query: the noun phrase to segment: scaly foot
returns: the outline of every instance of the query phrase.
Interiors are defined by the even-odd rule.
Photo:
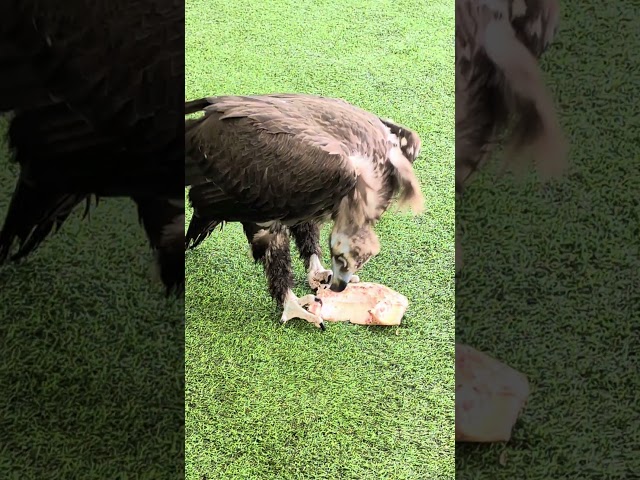
[[[324,268],[317,255],[311,255],[307,278],[309,286],[312,290],[316,290],[323,284],[327,285],[331,282],[332,276],[332,271]]]
[[[309,295],[299,298],[289,289],[284,304],[284,310],[280,321],[283,325],[289,320],[293,318],[301,318],[314,325],[324,331],[325,327],[324,322],[322,318],[304,309],[303,307],[312,304],[312,302],[317,302],[322,303],[321,299],[320,299],[314,295]]]

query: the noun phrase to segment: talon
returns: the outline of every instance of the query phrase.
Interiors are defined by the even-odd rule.
[[[321,298],[317,297],[316,298],[315,296],[314,301],[320,303],[321,307],[323,304],[323,302]]]
[[[326,329],[324,321],[323,323],[322,321],[319,325],[320,329],[323,331],[327,330]]]
[[[318,302],[322,305],[322,300],[314,295],[309,295],[299,298],[290,290],[289,290],[286,295],[283,312],[281,319],[281,323],[285,323],[292,318],[300,318],[305,320],[324,330],[324,323],[322,318],[318,315],[309,311],[308,307]]]

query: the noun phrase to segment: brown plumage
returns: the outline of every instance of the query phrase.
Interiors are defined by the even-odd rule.
[[[289,227],[303,227],[311,232],[305,262],[310,267],[310,284],[314,273],[331,279],[331,288],[340,291],[366,262],[379,252],[379,244],[372,227],[396,197],[400,205],[422,210],[422,195],[412,165],[420,150],[420,139],[415,132],[339,99],[300,94],[271,94],[273,95],[211,97],[186,103],[185,113],[204,110],[205,115],[197,120],[188,120],[186,129],[187,183],[192,186],[188,195],[195,211],[187,233],[186,246],[194,248],[223,221],[241,221],[254,248],[254,259],[263,261],[271,284],[290,273],[288,250],[283,258],[286,267],[281,275],[272,272],[268,259],[283,256],[282,248],[270,249],[271,244],[283,245]],[[325,274],[318,260],[317,233],[312,226],[328,220],[335,222],[331,236],[332,275]],[[271,289],[273,297],[287,309],[287,300],[292,282],[287,278],[280,287]],[[300,246],[306,244],[304,235],[296,239]],[[323,323],[317,319],[312,319],[319,326]]]
[[[553,102],[547,89],[537,60],[550,45],[557,30],[559,15],[558,0],[456,0],[456,189],[459,194],[471,175],[484,163],[503,134],[509,131],[506,161],[531,157],[542,175],[556,175],[566,168],[566,147]]]
[[[559,0],[456,0],[456,192],[461,195],[465,185],[491,155],[497,143],[503,139],[507,141],[505,152],[505,166],[517,167],[524,164],[524,160],[532,160],[542,177],[556,176],[565,171],[567,164],[567,148],[551,96],[545,84],[538,60],[554,39],[559,23]],[[462,268],[462,254],[458,230],[456,237],[456,270]]]
[[[91,196],[128,196],[135,200],[150,243],[157,254],[161,278],[169,290],[181,291],[184,284],[182,238],[172,227],[184,214],[184,193],[178,180],[184,171],[184,126],[182,117],[184,78],[184,5],[176,0],[102,1],[74,0],[62,3],[45,0],[5,0],[0,6],[0,70],[0,112],[13,112],[8,138],[21,172],[0,236],[0,263],[8,257],[15,259],[28,255],[55,229],[59,228],[74,208]],[[19,245],[18,251],[10,255],[16,241]]]

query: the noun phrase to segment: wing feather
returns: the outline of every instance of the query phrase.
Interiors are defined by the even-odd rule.
[[[330,212],[336,208],[343,197],[353,191],[361,173],[351,159],[354,155],[367,158],[372,167],[385,165],[388,146],[388,140],[382,124],[376,116],[340,100],[305,95],[279,94],[249,97],[233,96],[208,98],[210,105],[205,108],[205,117],[187,133],[187,140],[191,151],[199,150],[202,154],[200,167],[203,177],[212,182],[237,205],[238,215],[259,214],[274,219],[298,219]]]

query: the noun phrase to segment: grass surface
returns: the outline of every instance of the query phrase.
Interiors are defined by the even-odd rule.
[[[640,14],[637,2],[625,1],[607,5],[592,0],[579,3],[564,2],[563,15],[558,39],[543,59],[543,67],[557,98],[561,119],[572,145],[571,172],[565,181],[542,187],[533,179],[520,185],[507,178],[498,182],[489,170],[469,187],[459,211],[466,224],[464,272],[456,290],[456,330],[460,340],[495,356],[528,375],[532,386],[531,398],[509,444],[456,446],[456,471],[460,479],[636,478],[640,469],[638,415],[639,381],[637,351],[640,340],[637,326],[639,297],[638,194],[640,190],[638,134],[638,37],[632,21]],[[500,455],[507,463],[500,465]]]
[[[67,221],[60,231],[46,240],[37,251],[20,265],[0,265],[0,479],[82,478],[86,479],[123,478],[176,479],[180,473],[183,453],[182,411],[183,407],[184,303],[173,299],[165,299],[162,287],[149,278],[152,256],[132,202],[125,199],[103,199],[91,215],[91,220],[81,220],[83,205]],[[11,163],[3,143],[0,147],[0,218],[4,219],[17,176],[17,166]],[[6,121],[0,119],[0,139],[4,140]]]
[[[186,11],[186,98],[191,99],[206,95],[299,92],[341,97],[364,108],[415,128],[425,144],[416,165],[429,211],[418,217],[388,212],[376,228],[383,251],[364,268],[360,279],[383,283],[407,295],[411,305],[400,328],[365,327],[347,324],[329,324],[325,333],[298,319],[281,328],[277,321],[281,313],[269,297],[262,268],[248,259],[247,244],[239,224],[229,224],[186,257],[186,458],[188,479],[291,479],[295,478],[394,479],[452,478],[454,466],[454,70],[454,9],[452,0],[417,3],[412,1],[274,1],[262,4],[246,0],[232,2],[188,0]],[[295,258],[296,295],[308,294],[302,262]],[[326,227],[323,231],[323,247],[328,244]]]

